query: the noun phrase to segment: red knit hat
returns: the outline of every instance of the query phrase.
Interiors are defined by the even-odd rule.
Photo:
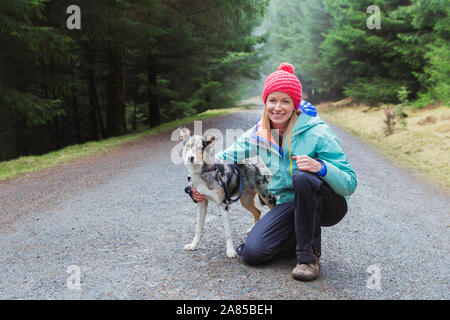
[[[292,99],[294,103],[295,108],[298,109],[301,101],[302,95],[302,87],[300,82],[298,78],[294,75],[295,69],[291,64],[287,63],[281,63],[277,70],[268,76],[265,81],[263,91],[263,100],[266,104],[266,100],[269,94],[276,91],[282,92],[288,94]]]

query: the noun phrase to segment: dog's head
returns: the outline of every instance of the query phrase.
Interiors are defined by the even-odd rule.
[[[215,142],[215,136],[210,136],[204,137],[197,135],[192,135],[188,128],[183,127],[179,129],[179,140],[183,142],[183,151],[182,149],[183,162],[187,165],[202,165],[210,160],[209,157],[209,153],[207,149],[208,146],[212,146]]]

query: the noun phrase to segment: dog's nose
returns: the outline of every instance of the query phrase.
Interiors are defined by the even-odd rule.
[[[188,159],[190,159],[191,163],[194,163],[194,156],[192,156]]]

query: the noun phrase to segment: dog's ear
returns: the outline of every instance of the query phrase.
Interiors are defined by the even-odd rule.
[[[207,136],[203,139],[205,139],[206,145],[207,146],[209,145],[213,145],[214,144],[216,140],[215,136]]]
[[[179,129],[178,127],[179,133],[179,140],[181,141],[185,141],[190,137],[190,133],[191,133],[189,129],[185,127],[180,127]]]

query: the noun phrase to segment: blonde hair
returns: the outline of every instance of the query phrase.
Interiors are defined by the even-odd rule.
[[[290,150],[291,146],[292,133],[294,126],[298,118],[301,113],[301,111],[295,108],[290,118],[286,129],[283,134],[283,142],[281,148],[285,149],[286,144],[287,142]],[[261,118],[262,116],[262,122],[263,134],[266,139],[267,147],[270,151],[271,129],[271,125],[270,120],[267,114],[267,107],[265,103],[262,113]]]

